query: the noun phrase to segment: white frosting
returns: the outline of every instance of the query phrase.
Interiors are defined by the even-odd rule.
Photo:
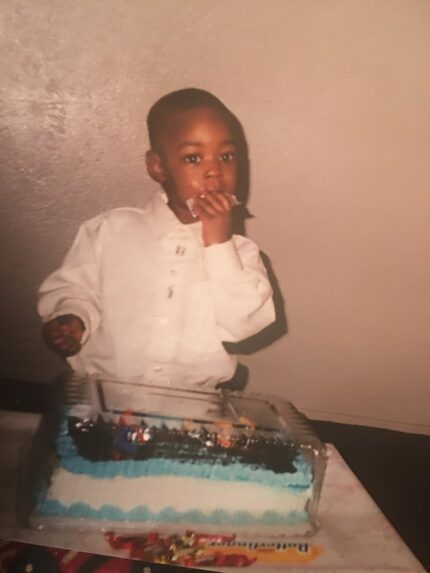
[[[55,473],[46,500],[55,500],[68,507],[75,503],[84,503],[96,510],[105,505],[111,505],[125,511],[129,511],[138,506],[146,506],[151,512],[158,512],[169,507],[179,512],[184,512],[196,509],[206,514],[220,509],[230,512],[245,511],[257,515],[270,511],[282,514],[294,511],[303,511],[312,495],[312,486],[304,490],[289,491],[253,483],[220,481],[217,486],[212,480],[199,479],[190,477],[164,476],[139,477],[126,479],[120,476],[109,479],[100,479],[85,475],[72,473],[60,467]]]

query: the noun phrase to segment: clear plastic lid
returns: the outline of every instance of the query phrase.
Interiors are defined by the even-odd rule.
[[[107,424],[116,424],[124,415],[135,424],[144,423],[149,426],[177,427],[185,421],[194,427],[201,427],[210,432],[211,428],[230,427],[232,433],[240,434],[255,435],[291,442],[308,462],[312,470],[312,495],[307,508],[309,519],[308,532],[314,532],[317,528],[317,511],[326,465],[325,448],[313,431],[305,417],[289,402],[272,396],[233,392],[212,392],[169,387],[162,387],[134,382],[127,382],[96,377],[84,377],[70,376],[63,381],[60,394],[61,411],[67,411],[69,417],[88,420],[102,420]]]

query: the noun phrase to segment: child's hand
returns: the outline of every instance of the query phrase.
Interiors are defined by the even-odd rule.
[[[225,242],[231,239],[232,235],[232,221],[231,214],[232,204],[231,199],[221,192],[206,190],[205,192],[194,199],[193,210],[203,223],[203,241],[205,246]]]
[[[80,318],[72,314],[58,316],[43,325],[43,336],[46,343],[50,349],[64,357],[72,356],[78,353],[81,348],[81,341],[85,328],[84,324]]]

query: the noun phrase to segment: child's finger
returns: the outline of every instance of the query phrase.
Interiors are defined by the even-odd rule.
[[[203,214],[207,214],[211,217],[224,216],[230,212],[230,205],[227,198],[225,196],[221,197],[216,195],[212,193],[213,194],[206,194],[199,197],[199,203],[198,203],[203,211]]]
[[[230,212],[232,207],[232,204],[230,198],[224,193],[217,193],[212,195],[216,201],[218,201],[219,205],[222,205],[223,209],[224,210]]]
[[[65,337],[63,336],[52,336],[51,338],[50,336],[50,341],[54,344],[58,346],[60,346],[64,343]]]
[[[208,191],[205,193],[205,197],[213,207],[217,209],[218,211],[227,212],[231,210],[231,202],[227,196],[224,193],[212,191]]]
[[[75,343],[75,339],[69,333],[65,333],[61,331],[55,330],[47,333],[47,337],[50,343],[54,346],[60,349],[64,349],[68,347],[71,342]]]
[[[216,216],[219,212],[217,208],[213,206],[213,204],[208,200],[206,196],[200,195],[196,200],[195,207],[196,205],[197,209],[201,211],[199,214],[200,216],[206,214],[210,216]]]
[[[76,339],[80,341],[83,335],[84,330],[83,329],[79,321],[77,320],[76,320],[71,323],[70,328],[70,334]]]
[[[75,354],[80,350],[80,346],[79,342],[75,339],[71,337],[70,338],[64,339],[60,345],[58,346],[59,350],[63,355],[67,356],[71,356]]]
[[[61,342],[64,338],[64,335],[59,331],[50,331],[48,330],[45,335],[47,339],[53,343],[57,344]]]
[[[80,341],[83,335],[83,333],[82,329],[77,321],[74,322],[70,322],[72,323],[69,325],[64,325],[60,327],[61,329],[61,336],[63,337],[70,338],[74,340]]]
[[[80,343],[75,340],[73,344],[69,346],[67,350],[66,349],[67,354],[66,355],[68,356],[72,356],[76,354],[80,351],[81,347]]]
[[[57,349],[61,351],[65,350],[70,344],[69,339],[65,338],[66,337],[62,337],[60,338],[51,339],[51,341],[52,345]]]
[[[62,336],[67,337],[72,337],[75,331],[72,326],[72,325],[68,326],[62,326],[61,329]]]

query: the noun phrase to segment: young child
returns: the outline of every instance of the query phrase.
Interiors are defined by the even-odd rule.
[[[38,310],[44,322],[44,338],[52,350],[65,357],[76,372],[172,386],[213,386],[234,376],[238,359],[226,352],[222,342],[237,342],[258,332],[275,320],[271,288],[256,245],[247,238],[232,234],[232,212],[237,188],[240,159],[239,122],[220,100],[207,91],[191,88],[169,93],[153,105],[147,119],[151,149],[147,152],[146,161],[149,174],[162,188],[144,208],[118,208],[83,223],[61,267],[46,279],[40,289]]]

